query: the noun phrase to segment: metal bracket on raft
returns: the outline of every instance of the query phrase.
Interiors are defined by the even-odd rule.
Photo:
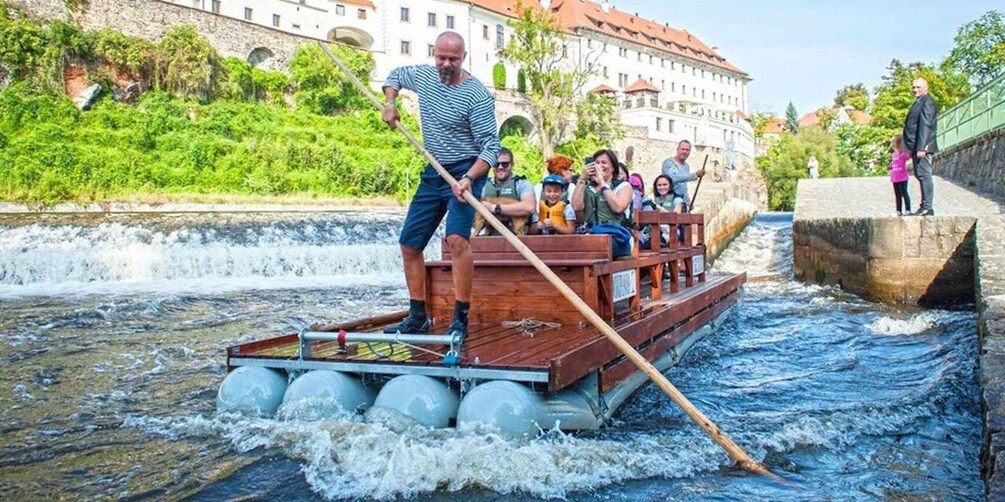
[[[304,359],[310,357],[310,342],[314,341],[331,342],[337,342],[341,350],[346,350],[346,343],[386,343],[391,344],[398,343],[415,346],[428,345],[446,345],[450,348],[443,357],[443,364],[449,366],[457,366],[460,360],[459,350],[464,338],[454,335],[409,334],[397,333],[392,334],[380,333],[366,333],[348,332],[341,330],[336,333],[311,331],[304,329],[299,332],[299,358]]]

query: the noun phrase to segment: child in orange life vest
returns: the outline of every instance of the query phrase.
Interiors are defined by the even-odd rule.
[[[569,235],[575,232],[575,212],[570,204],[562,199],[566,184],[564,179],[557,175],[548,175],[542,181],[542,197],[539,203],[539,208],[536,221],[532,227],[532,233]]]

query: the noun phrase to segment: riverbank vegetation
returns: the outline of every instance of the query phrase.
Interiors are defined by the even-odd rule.
[[[131,199],[184,194],[228,194],[254,196],[296,194],[300,197],[405,197],[424,162],[401,135],[388,129],[332,64],[327,64],[317,46],[302,46],[291,61],[290,75],[253,68],[243,60],[222,57],[189,26],[171,28],[157,44],[109,30],[86,32],[64,22],[40,23],[0,4],[0,64],[12,82],[0,92],[0,196],[8,200],[38,203]],[[100,84],[101,96],[88,111],[79,111],[66,94],[71,84],[70,72],[87,74],[82,85]],[[368,76],[373,64],[369,53],[334,47],[358,76]],[[130,82],[144,89],[132,104],[114,99]],[[404,117],[411,130],[419,130],[414,117]]]
[[[190,26],[173,26],[158,42],[131,37],[113,30],[86,31],[63,21],[40,22],[0,2],[0,199],[37,204],[126,200],[204,200],[223,195],[256,199],[273,195],[278,201],[336,197],[402,201],[412,193],[425,160],[401,136],[380,121],[378,113],[314,44],[298,47],[285,72],[259,69],[240,59],[222,56]],[[607,121],[614,103],[599,103],[586,102],[576,126],[584,132],[580,139],[556,146],[555,151],[580,159],[606,144],[595,131],[610,132],[599,121]],[[517,153],[521,173],[534,181],[541,177],[542,143],[517,134],[503,138],[503,144]],[[374,63],[370,53],[342,46],[331,47],[360,80],[368,81]],[[82,112],[71,99],[92,84],[100,85],[99,97]],[[404,112],[403,121],[413,133],[420,133],[416,118]]]
[[[944,59],[936,64],[917,62],[905,63],[893,58],[879,85],[870,93],[864,84],[851,84],[837,91],[833,106],[821,108],[814,112],[817,124],[801,125],[792,118],[798,116],[794,107],[786,111],[785,126],[765,154],[756,160],[768,189],[769,207],[776,210],[793,210],[797,180],[808,177],[807,164],[810,155],[818,158],[821,177],[848,176],[886,176],[890,153],[890,143],[893,136],[901,132],[904,120],[914,100],[910,87],[913,78],[924,77],[929,83],[930,92],[942,112],[970,94],[972,90],[989,81],[1005,69],[1005,12],[992,11],[958,28],[954,45]],[[759,141],[765,141],[765,132],[771,127],[772,113],[758,113],[751,117]],[[846,115],[865,111],[868,121],[838,121],[839,110],[843,108]]]

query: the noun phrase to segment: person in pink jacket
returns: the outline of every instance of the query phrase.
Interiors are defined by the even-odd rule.
[[[893,151],[891,161],[888,167],[890,177],[894,190],[896,202],[896,208],[898,216],[902,216],[910,214],[910,199],[908,191],[908,183],[909,175],[906,164],[911,158],[911,152],[902,150],[902,137],[896,134],[892,139],[892,147]]]

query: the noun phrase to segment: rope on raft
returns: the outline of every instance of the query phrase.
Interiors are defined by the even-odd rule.
[[[560,323],[540,321],[532,317],[528,317],[518,321],[503,321],[500,325],[506,328],[518,328],[522,329],[524,334],[530,337],[534,337],[534,331],[545,329],[554,329],[562,326]]]

